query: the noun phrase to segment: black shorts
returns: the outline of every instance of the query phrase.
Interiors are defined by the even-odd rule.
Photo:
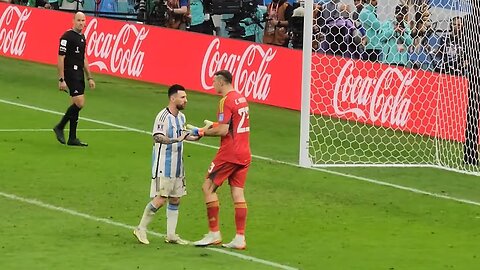
[[[65,71],[65,81],[69,90],[70,97],[82,95],[84,94],[85,87],[85,83],[83,71],[75,71],[73,72],[69,71]]]

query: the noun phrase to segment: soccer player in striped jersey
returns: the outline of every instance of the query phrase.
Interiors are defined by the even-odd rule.
[[[152,133],[154,142],[152,157],[152,178],[150,196],[152,199],[146,206],[140,222],[137,228],[133,232],[140,243],[149,244],[146,233],[147,227],[152,220],[156,212],[168,201],[167,210],[167,231],[165,242],[177,244],[187,244],[189,243],[181,238],[175,233],[178,219],[178,210],[180,202],[180,198],[186,194],[186,188],[185,175],[183,161],[183,140],[189,140],[193,141],[198,140],[199,136],[191,136],[185,129],[185,125],[186,119],[184,114],[180,111],[184,109],[187,103],[187,95],[183,86],[179,85],[173,85],[168,89],[169,105],[158,114],[155,120]]]

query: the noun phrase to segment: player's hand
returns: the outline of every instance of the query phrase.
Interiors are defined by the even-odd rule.
[[[197,141],[201,139],[201,137],[199,136],[195,136],[189,135],[186,139],[186,140],[191,141]]]
[[[182,135],[177,138],[177,141],[180,142],[184,141],[188,136],[189,138],[190,133],[188,132],[183,132]]]
[[[89,78],[91,79],[88,79],[88,81],[90,89],[95,89],[96,84],[95,83],[95,82],[93,78]]]
[[[61,82],[59,82],[59,90],[62,91],[66,92],[67,90],[67,86],[65,81]]]

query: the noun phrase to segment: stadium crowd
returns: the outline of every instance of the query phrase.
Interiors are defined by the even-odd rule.
[[[448,29],[438,29],[431,18],[431,6],[429,0],[399,0],[392,14],[387,14],[387,20],[380,20],[377,11],[379,0],[315,0],[314,9],[313,30],[314,34],[312,47],[314,51],[343,57],[373,61],[452,74],[460,74],[463,65],[459,57],[463,49],[459,39],[462,27],[462,16],[451,17]],[[58,0],[1,0],[43,8],[70,10],[82,9],[87,12],[92,11],[95,15],[123,19],[134,19],[150,24],[213,35],[224,35],[235,38],[298,49],[303,48],[303,25],[304,9],[301,0],[273,0],[264,7],[265,1],[251,0],[239,0],[245,8],[240,14],[230,15],[222,15],[222,19],[214,23],[211,0]],[[223,27],[215,26],[220,23]]]
[[[377,12],[378,0],[354,0],[353,8],[339,0],[329,0],[324,5],[316,5],[314,14],[318,14],[314,19],[315,40],[320,44],[313,44],[314,50],[339,56],[374,61],[400,66],[404,66],[452,74],[460,74],[463,64],[460,59],[462,52],[462,45],[459,41],[462,30],[462,16],[455,16],[450,19],[448,29],[440,29],[432,22],[429,1],[421,0],[399,1],[392,14],[388,15],[388,19],[384,21],[379,21]]]

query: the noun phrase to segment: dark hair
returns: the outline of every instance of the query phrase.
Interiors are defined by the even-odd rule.
[[[170,97],[175,94],[179,91],[185,91],[185,88],[181,85],[177,84],[173,84],[175,85],[170,86],[168,90],[168,97]]]
[[[232,83],[233,77],[231,73],[227,70],[221,70],[219,71],[218,71],[213,75],[217,76],[221,76],[224,81],[230,84]]]

